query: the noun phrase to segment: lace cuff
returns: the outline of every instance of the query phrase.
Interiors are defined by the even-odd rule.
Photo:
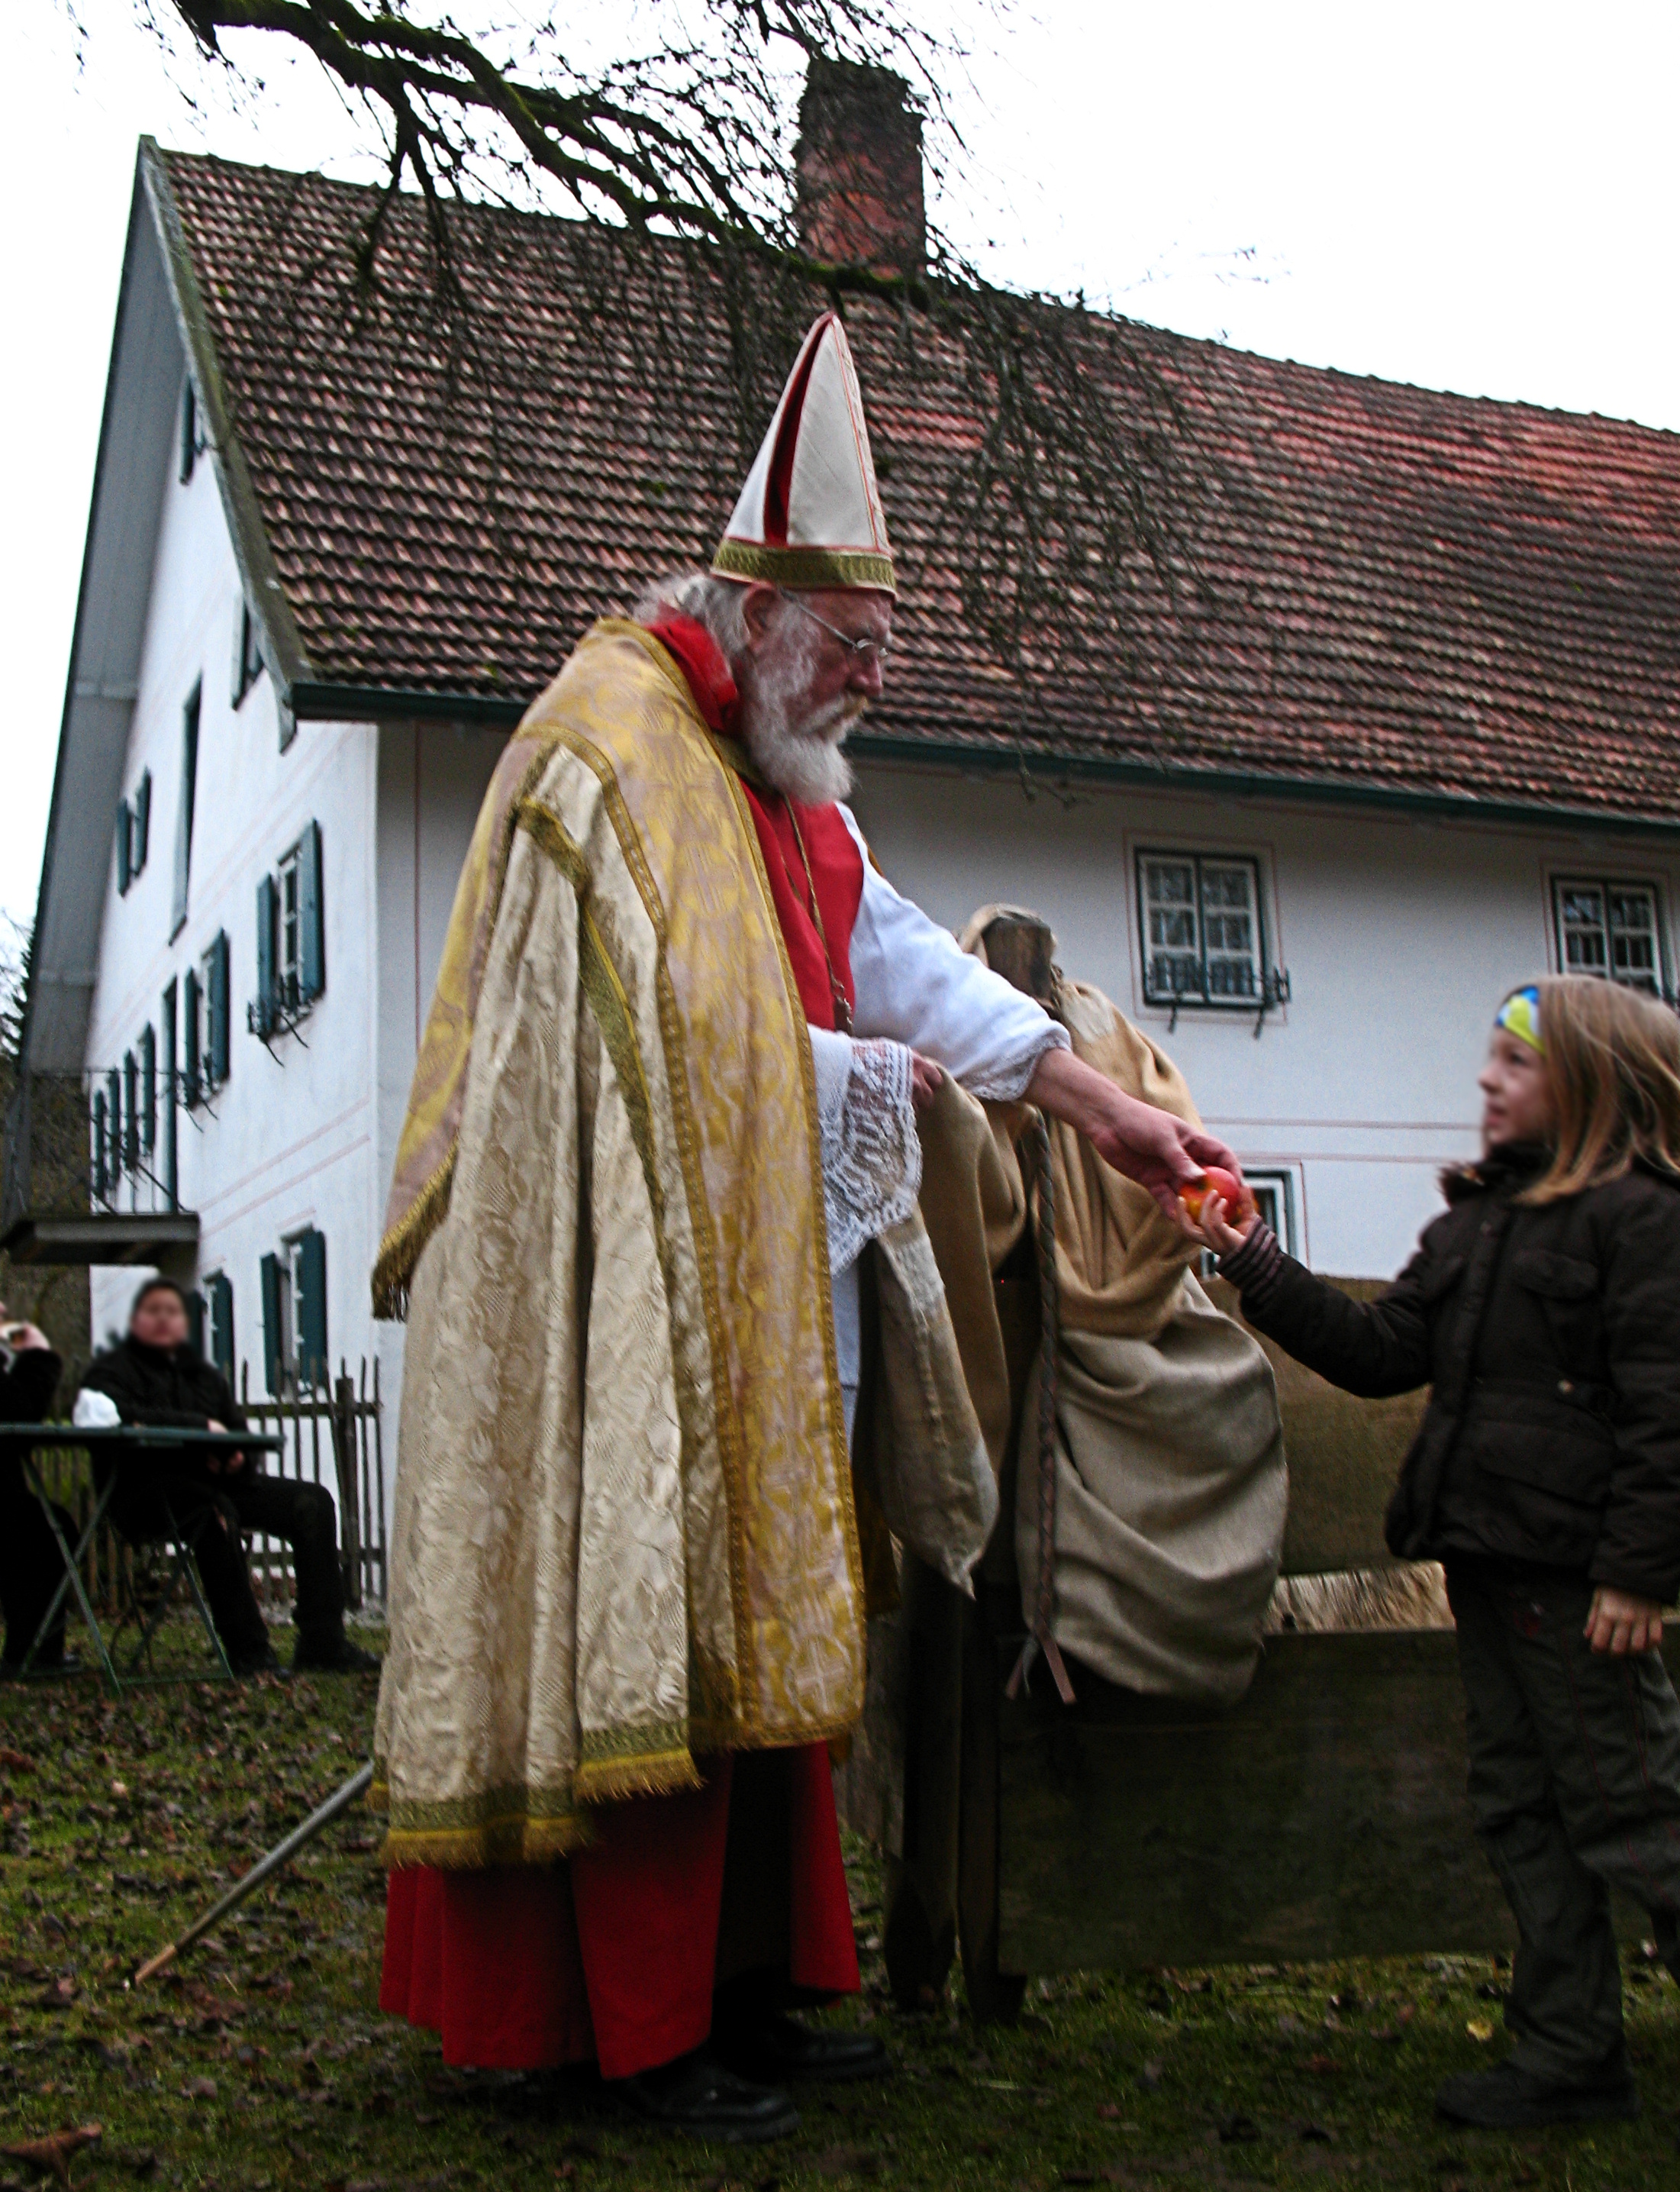
[[[856,1259],[866,1242],[907,1217],[914,1205],[921,1179],[921,1154],[912,1103],[912,1055],[907,1046],[887,1041],[857,1042],[812,1029],[812,1046],[817,1070],[825,1206],[831,1271],[838,1273]],[[846,1053],[843,1076],[837,1070],[841,1047]]]
[[[1014,1102],[1022,1098],[1045,1054],[1051,1050],[1071,1048],[1071,1039],[1066,1028],[1046,1017],[1043,1029],[1037,1032],[1029,1049],[1006,1068],[1000,1067],[988,1075],[965,1077],[961,1085],[981,1101]]]

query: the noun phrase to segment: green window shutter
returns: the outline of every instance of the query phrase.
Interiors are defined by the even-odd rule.
[[[326,1247],[324,1235],[311,1227],[297,1242],[298,1298],[295,1304],[298,1343],[298,1372],[300,1384],[324,1388],[327,1383],[327,1350]]]
[[[230,1067],[230,946],[225,931],[220,931],[215,938],[211,952],[208,1036],[210,1055],[207,1068],[213,1086],[219,1087],[227,1081]]]
[[[127,799],[120,801],[116,827],[116,842],[117,885],[120,896],[125,896],[131,882],[131,852],[133,838],[133,815]]]
[[[196,392],[190,375],[184,385],[180,416],[179,481],[184,484],[192,477],[199,448]]]
[[[267,1389],[271,1396],[279,1397],[282,1393],[283,1361],[281,1317],[281,1261],[277,1254],[267,1253],[261,1258],[260,1269],[265,1367]]]
[[[163,1182],[170,1209],[179,1207],[177,1106],[181,1094],[178,1085],[177,987],[172,980],[162,996],[164,1156],[163,1161]]]
[[[122,1121],[121,1076],[115,1068],[106,1074],[107,1170],[113,1181],[120,1178],[122,1167]]]
[[[138,1169],[140,1139],[139,1069],[134,1052],[126,1053],[122,1070],[123,1112],[122,1158],[125,1167],[132,1173]]]
[[[325,985],[322,832],[318,822],[311,821],[299,842],[299,862],[300,985],[303,1002],[309,1003],[322,994]]]
[[[273,1030],[276,1016],[276,933],[277,907],[277,893],[273,876],[265,875],[257,886],[257,990],[253,1031],[265,1036]]]
[[[196,779],[202,682],[194,688],[183,709],[182,768],[179,804],[178,809],[171,935],[176,934],[185,920],[188,907],[191,859],[196,796]]]
[[[149,831],[152,779],[149,769],[143,773],[134,796],[130,862],[131,876],[137,876],[145,869],[149,853]]]
[[[196,973],[190,969],[185,975],[183,985],[185,1045],[184,1070],[184,1100],[188,1109],[195,1107],[202,1098],[202,1063],[200,1057],[200,985]]]
[[[103,1091],[94,1093],[92,1109],[92,1143],[94,1193],[96,1200],[103,1202],[107,1198],[110,1184],[106,1164],[107,1147],[106,1100]]]
[[[149,1025],[143,1030],[140,1042],[140,1147],[151,1158],[157,1147],[157,1041],[153,1028]]]
[[[195,1288],[187,1293],[185,1304],[189,1323],[189,1341],[195,1352],[202,1357],[205,1344],[205,1297],[202,1292]]]
[[[214,1275],[207,1284],[210,1304],[210,1325],[213,1344],[212,1356],[213,1363],[232,1386],[235,1356],[232,1286],[225,1273]]]

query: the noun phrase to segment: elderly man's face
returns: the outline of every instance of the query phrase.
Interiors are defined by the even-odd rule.
[[[851,774],[839,750],[857,718],[883,688],[881,648],[891,636],[893,599],[884,592],[845,589],[791,591],[756,584],[748,589],[743,608],[749,637],[747,660],[737,668],[743,734],[755,762],[769,780],[789,796],[811,804],[845,796]],[[846,643],[853,639],[875,643],[861,652]]]

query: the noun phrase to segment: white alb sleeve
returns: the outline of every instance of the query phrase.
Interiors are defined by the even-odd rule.
[[[1068,1035],[1038,1003],[960,948],[953,936],[897,891],[874,867],[854,817],[844,805],[840,812],[860,848],[864,867],[863,890],[850,948],[856,995],[855,1032],[859,1037],[884,1036],[921,1053],[949,1071],[962,1086],[982,1099],[1012,1100],[1022,1095],[1046,1051],[1071,1047]]]

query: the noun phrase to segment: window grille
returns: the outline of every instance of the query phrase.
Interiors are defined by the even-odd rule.
[[[1598,977],[1658,996],[1664,993],[1660,903],[1656,887],[1649,883],[1575,877],[1556,879],[1553,886],[1558,967],[1563,973]]]
[[[1137,879],[1144,950],[1144,995],[1147,1004],[1177,1008],[1185,1005],[1253,1010],[1282,1000],[1268,993],[1257,861],[1248,858],[1145,850],[1137,853]]]

